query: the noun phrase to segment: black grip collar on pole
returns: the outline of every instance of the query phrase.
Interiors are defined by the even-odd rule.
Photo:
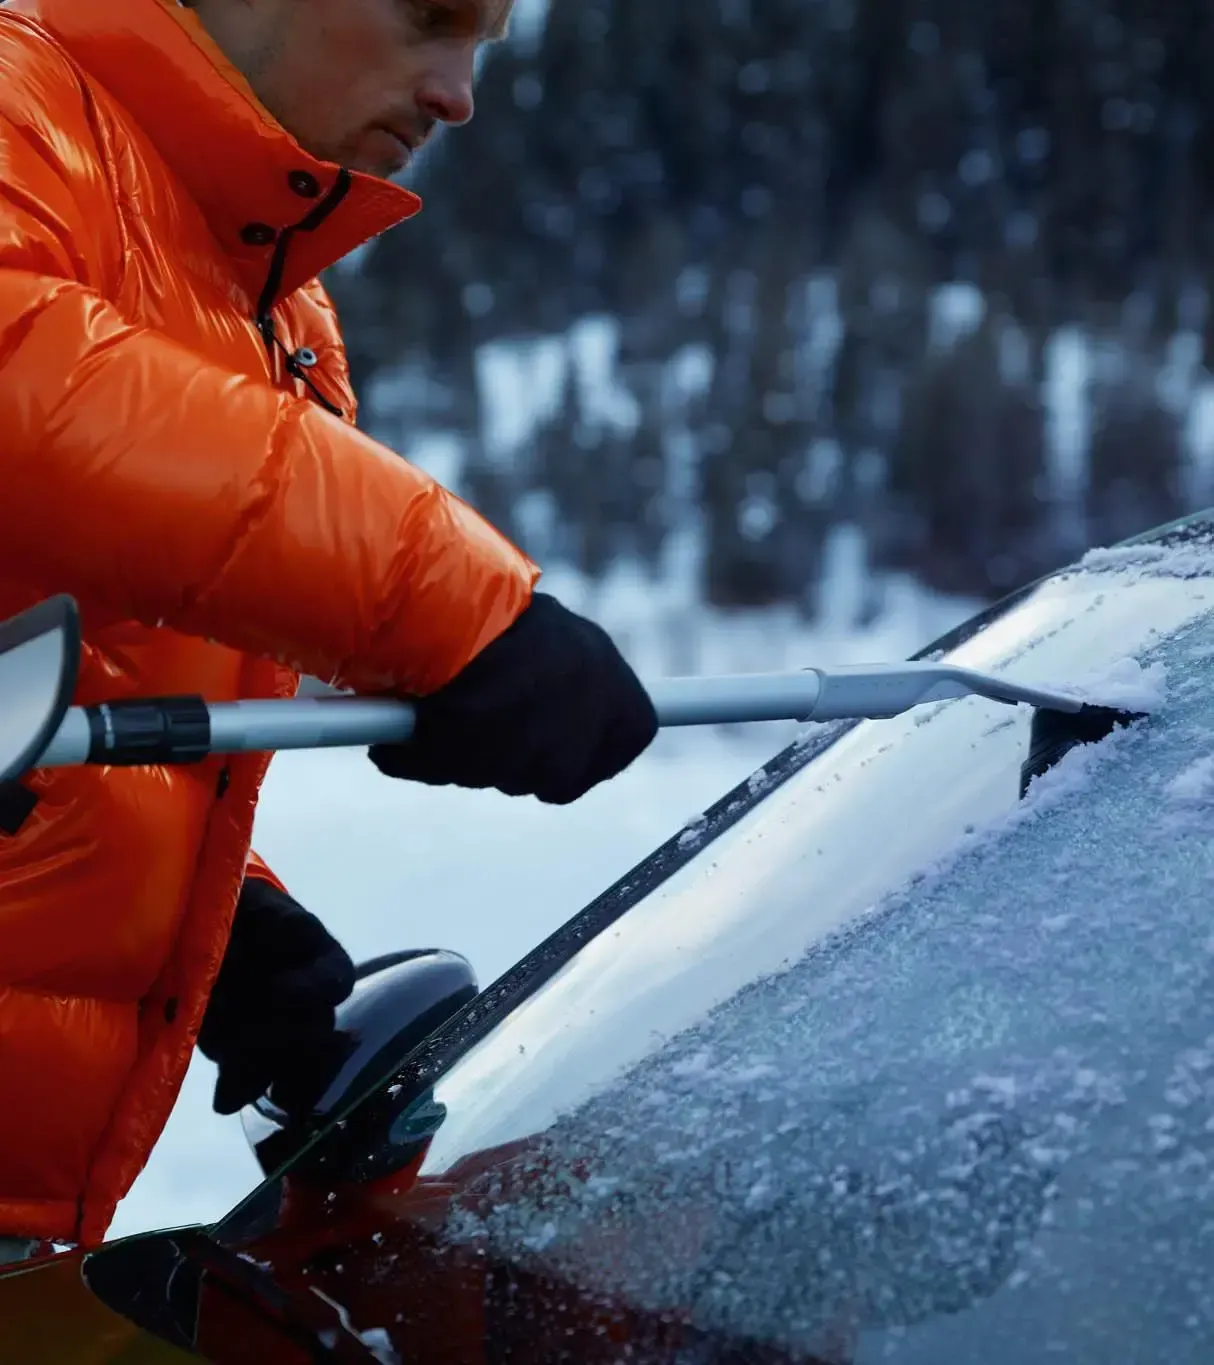
[[[140,766],[166,763],[183,764],[201,761],[210,753],[211,730],[209,709],[201,696],[135,699],[89,706],[86,710],[91,740],[88,763],[118,766]]]

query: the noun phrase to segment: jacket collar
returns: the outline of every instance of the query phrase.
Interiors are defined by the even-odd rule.
[[[194,13],[172,0],[9,0],[4,9],[32,18],[58,40],[76,62],[129,112],[201,208],[222,246],[235,262],[252,300],[263,294],[283,229],[304,227],[289,234],[289,250],[279,250],[281,277],[274,292],[276,299],[290,293],[361,244],[416,213],[422,205],[416,194],[390,183],[311,158],[258,101],[249,85],[213,42]]]

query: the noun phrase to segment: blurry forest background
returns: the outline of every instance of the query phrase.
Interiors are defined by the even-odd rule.
[[[1210,369],[1214,332],[1214,139],[1208,114],[1214,82],[1214,7],[1205,0],[553,0],[546,15],[485,56],[474,123],[439,139],[412,178],[427,202],[423,215],[341,265],[330,282],[345,317],[365,427],[436,471],[546,564],[568,564],[593,581],[623,559],[660,581],[674,556],[692,565],[703,601],[718,608],[788,606],[811,622],[820,609],[824,553],[842,527],[863,547],[857,626],[881,611],[883,582],[900,573],[939,593],[989,599],[1081,553],[1214,501]]]

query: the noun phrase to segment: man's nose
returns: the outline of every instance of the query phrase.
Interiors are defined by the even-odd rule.
[[[446,60],[431,66],[420,82],[416,98],[422,112],[437,121],[452,125],[462,125],[470,121],[474,112],[473,80],[474,76],[474,52],[470,51],[466,56],[453,54]]]

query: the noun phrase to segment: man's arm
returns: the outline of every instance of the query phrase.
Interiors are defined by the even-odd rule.
[[[97,216],[113,212],[107,203],[80,202],[79,186],[47,149],[70,144],[70,132],[58,143],[31,138],[0,93],[0,575],[54,586],[118,616],[213,639],[357,689],[427,694],[452,678],[526,608],[538,572],[526,558],[462,502],[386,448],[304,400],[208,361],[163,335],[123,317],[86,278]]]

